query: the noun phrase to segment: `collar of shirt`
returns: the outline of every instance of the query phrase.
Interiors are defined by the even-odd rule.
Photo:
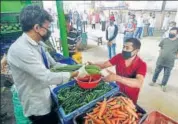
[[[23,36],[25,36],[30,44],[35,45],[33,46],[38,46],[40,44],[35,41],[25,33],[23,33]]]

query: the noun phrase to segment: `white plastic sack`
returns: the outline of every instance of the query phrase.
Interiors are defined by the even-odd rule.
[[[85,65],[84,65],[77,71],[79,72],[78,77],[82,77],[80,78],[87,76],[88,74],[86,70],[85,69]]]

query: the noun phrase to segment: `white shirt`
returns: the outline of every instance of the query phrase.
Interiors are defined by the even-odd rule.
[[[101,22],[102,21],[106,21],[106,19],[105,15],[100,15]]]
[[[137,20],[137,27],[143,27],[143,17],[139,17]]]
[[[151,18],[149,19],[150,27],[155,27],[155,25],[156,19]]]
[[[87,21],[88,16],[85,12],[83,15],[83,21]]]
[[[108,29],[108,38],[111,39],[109,38],[113,37],[115,29],[115,26],[113,25],[111,26],[109,26]],[[112,40],[112,43],[116,43],[116,38]]]
[[[92,16],[92,24],[95,24],[96,22],[95,16]]]
[[[51,110],[51,102],[50,87],[48,86],[55,84],[60,84],[68,81],[70,77],[70,73],[58,73],[52,72],[48,69],[46,69],[45,65],[44,65],[41,53],[41,48],[42,46],[39,42],[39,44],[30,38],[27,34],[23,33],[23,35],[18,38],[10,47],[7,56],[8,66],[9,64],[10,68],[14,82],[15,87],[16,86],[19,98],[23,108],[24,114],[27,117],[34,115],[36,116],[48,114]],[[54,65],[58,66],[57,65],[57,64],[52,58],[47,51],[46,54],[49,66]],[[61,65],[62,67],[62,64],[58,64]]]

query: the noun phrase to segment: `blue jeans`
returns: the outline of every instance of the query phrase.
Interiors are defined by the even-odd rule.
[[[113,42],[112,46],[108,46],[109,57],[110,59],[116,55],[116,44],[114,43]]]
[[[153,29],[153,27],[149,27],[148,30],[148,34],[149,36],[153,36],[154,27]]]
[[[162,70],[163,69],[164,69],[164,73],[162,81],[162,84],[164,87],[167,83],[171,73],[172,68],[166,67],[161,65],[157,65],[154,73],[152,81],[155,83],[159,75]]]
[[[136,35],[133,37],[138,38],[140,39],[142,34],[143,28],[144,27],[137,27],[135,34]]]

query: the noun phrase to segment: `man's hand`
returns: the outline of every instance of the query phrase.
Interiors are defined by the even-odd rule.
[[[108,75],[109,76],[104,77],[103,80],[107,82],[111,82],[116,81],[117,75],[114,73],[108,70],[107,69]]]
[[[7,62],[6,55],[4,54],[3,58],[1,60],[1,70],[4,71],[5,71],[5,66],[6,68]]]
[[[71,78],[77,77],[79,73],[78,71],[74,71],[76,72],[71,72]]]

